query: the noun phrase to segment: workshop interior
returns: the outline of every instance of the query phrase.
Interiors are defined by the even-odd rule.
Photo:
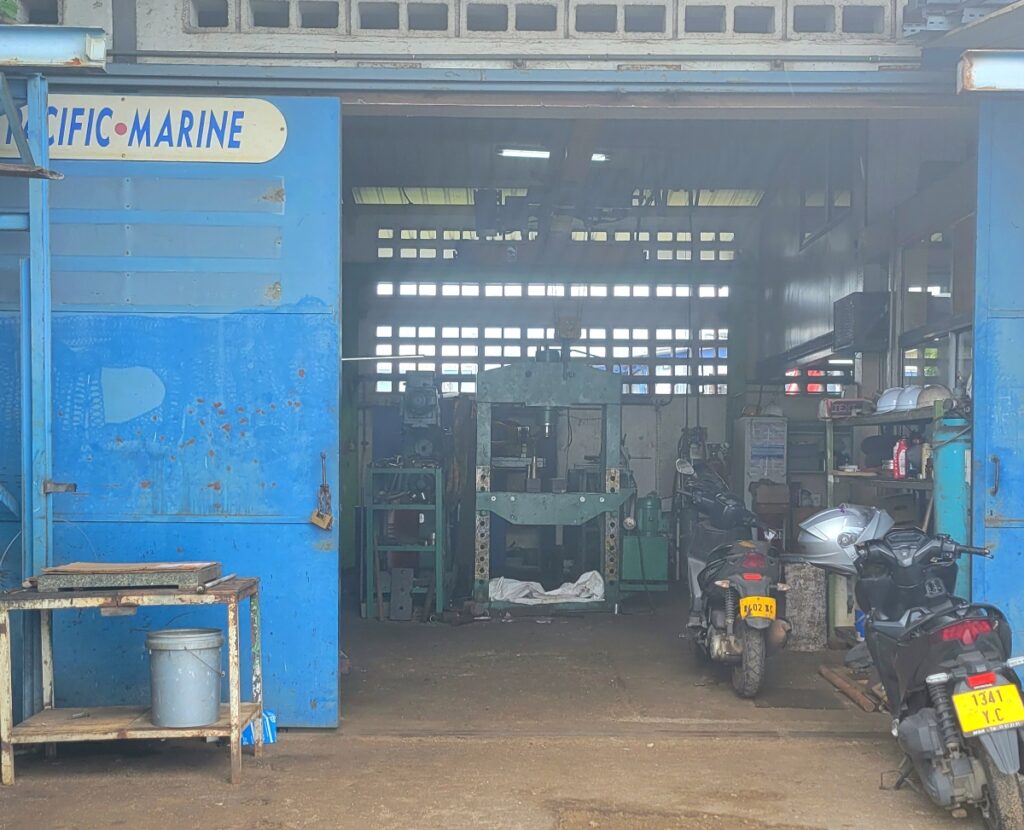
[[[206,764],[227,760],[230,781],[286,786],[333,739],[513,733],[534,693],[555,708],[574,698],[553,683],[616,693],[617,728],[716,728],[776,716],[789,731],[808,700],[820,738],[829,728],[896,738],[900,765],[891,790],[912,786],[956,819],[977,812],[992,830],[1024,827],[1019,780],[1024,704],[1013,637],[1024,634],[1018,552],[1023,527],[1021,137],[1024,131],[1019,52],[975,51],[1011,39],[1020,4],[954,8],[940,2],[712,5],[284,0],[0,0],[0,781],[35,780],[80,767],[62,745],[104,742],[157,775],[169,742],[187,739]],[[650,672],[601,672],[663,649]],[[621,691],[656,676],[662,699]],[[502,691],[465,690],[492,674]],[[672,52],[685,39],[700,59]]]
[[[601,611],[646,606],[653,596],[682,588],[696,524],[676,463],[699,463],[779,533],[781,543],[794,549],[800,523],[822,509],[849,501],[883,506],[904,523],[965,536],[970,494],[962,471],[969,446],[973,226],[952,213],[901,248],[900,290],[891,290],[890,252],[880,250],[822,297],[815,269],[862,260],[863,252],[846,247],[871,200],[901,200],[881,158],[869,159],[873,131],[912,132],[917,175],[947,176],[974,140],[966,124],[946,123],[934,152],[950,162],[923,161],[924,123],[805,122],[805,151],[794,153],[790,124],[742,121],[651,122],[640,137],[630,122],[435,121],[413,156],[393,119],[353,119],[345,172],[354,204],[346,223],[348,297],[359,307],[354,359],[343,363],[347,386],[359,396],[347,475],[359,480],[358,536],[345,565],[358,570],[359,608],[368,618],[431,620],[452,614],[528,608]],[[812,634],[818,643],[854,620],[842,580],[833,580],[829,618]],[[435,187],[418,186],[427,157]],[[390,184],[372,171],[384,158]],[[688,181],[694,188],[658,187]]]

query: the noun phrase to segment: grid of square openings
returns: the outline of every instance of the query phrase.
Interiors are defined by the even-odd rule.
[[[644,261],[658,262],[698,261],[703,262],[734,262],[738,258],[734,231],[631,230],[572,230],[569,237],[571,243],[620,246],[629,244],[640,252],[639,258]],[[499,242],[536,242],[540,236],[536,230],[519,230],[482,234],[474,230],[451,228],[446,229],[388,228],[377,228],[377,247],[376,256],[378,260],[457,260],[460,243]]]
[[[579,341],[572,346],[574,358],[591,359],[593,367],[622,375],[624,396],[719,395],[728,394],[728,329],[723,327],[705,328],[592,327],[583,330]],[[442,394],[475,393],[477,373],[503,366],[514,360],[535,357],[539,349],[557,344],[555,329],[538,326],[450,326],[410,325],[376,325],[374,342],[375,355],[380,358],[371,377],[378,393],[401,392],[405,386],[401,376],[411,371],[427,371],[442,375]]]
[[[547,298],[644,299],[692,298],[708,299],[729,298],[729,285],[705,284],[698,285],[659,283],[631,283],[609,284],[590,283],[488,282],[480,283],[472,282],[403,281],[398,283],[385,281],[376,283],[375,292],[378,297],[432,298],[436,297],[484,299],[511,298],[543,299]]]
[[[612,3],[603,0],[562,4],[546,0],[507,3],[502,0],[471,0],[462,4],[463,16],[460,27],[454,26],[461,6],[449,0],[239,0],[185,0],[188,28],[236,30],[239,21],[243,31],[256,32],[268,29],[368,32],[393,31],[456,34],[469,37],[502,33],[505,38],[520,32],[526,37],[632,36],[647,39],[730,34],[783,35],[845,33],[875,38],[889,35],[886,5],[852,2],[840,4],[816,2],[794,4],[791,15],[787,15],[783,4],[726,5],[714,2],[686,2],[680,5],[652,0]],[[58,23],[59,0],[17,0],[19,22]]]
[[[941,353],[938,347],[917,347],[905,350],[903,354],[904,358],[903,373],[905,381],[909,384],[918,383],[938,383],[941,375],[940,362]]]

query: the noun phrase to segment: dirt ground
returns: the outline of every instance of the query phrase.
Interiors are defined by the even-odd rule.
[[[756,703],[735,698],[725,674],[697,663],[678,634],[683,613],[668,600],[652,614],[601,615],[450,626],[344,620],[343,645],[353,664],[342,685],[342,726],[336,731],[283,730],[260,764],[245,756],[241,786],[226,784],[227,749],[193,742],[90,744],[62,748],[57,761],[19,755],[16,786],[0,791],[0,828],[119,828],[170,830],[187,827],[281,830],[288,828],[498,828],[514,830],[749,830],[981,828],[980,820],[953,821],[913,791],[881,789],[882,776],[899,762],[884,716],[856,710],[815,674],[818,665],[839,655],[782,654],[772,662],[766,695]]]

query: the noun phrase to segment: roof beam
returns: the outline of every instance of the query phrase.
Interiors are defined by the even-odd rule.
[[[102,29],[81,27],[18,25],[0,25],[0,67],[14,67],[30,69],[47,68],[92,69],[103,69],[106,65],[106,39]]]
[[[1024,92],[1024,50],[1009,51],[971,50],[964,53],[958,66],[958,92]]]
[[[960,51],[971,49],[1015,48],[1024,43],[1024,0],[1018,0],[994,11],[982,18],[956,28],[927,43],[927,49],[953,49]]]

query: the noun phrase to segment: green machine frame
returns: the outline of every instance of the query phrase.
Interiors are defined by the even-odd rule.
[[[444,506],[444,475],[441,467],[370,467],[367,472],[364,504],[365,600],[366,618],[373,618],[377,613],[377,578],[381,567],[380,554],[394,551],[419,553],[419,564],[423,566],[425,557],[433,560],[434,578],[434,608],[445,609],[447,600],[446,591],[445,541],[446,525]],[[397,509],[434,514],[434,541],[433,545],[395,544],[379,541],[380,529],[380,516]],[[377,502],[378,481],[386,476],[392,481],[414,477],[432,476],[434,480],[434,503],[401,503]],[[418,586],[413,589],[413,593],[428,594],[430,588]]]
[[[620,508],[635,491],[623,485],[621,443],[622,401],[622,377],[616,374],[595,369],[580,361],[569,360],[560,362],[523,361],[480,373],[477,379],[477,425],[474,599],[479,602],[489,602],[491,517],[494,513],[514,525],[547,526],[580,526],[603,515],[603,574],[607,601],[614,602],[618,597],[620,542]],[[493,491],[492,486],[492,408],[495,404],[527,408],[566,409],[584,407],[600,407],[602,411],[602,453],[600,462],[603,471],[604,491],[598,492],[534,493]]]

